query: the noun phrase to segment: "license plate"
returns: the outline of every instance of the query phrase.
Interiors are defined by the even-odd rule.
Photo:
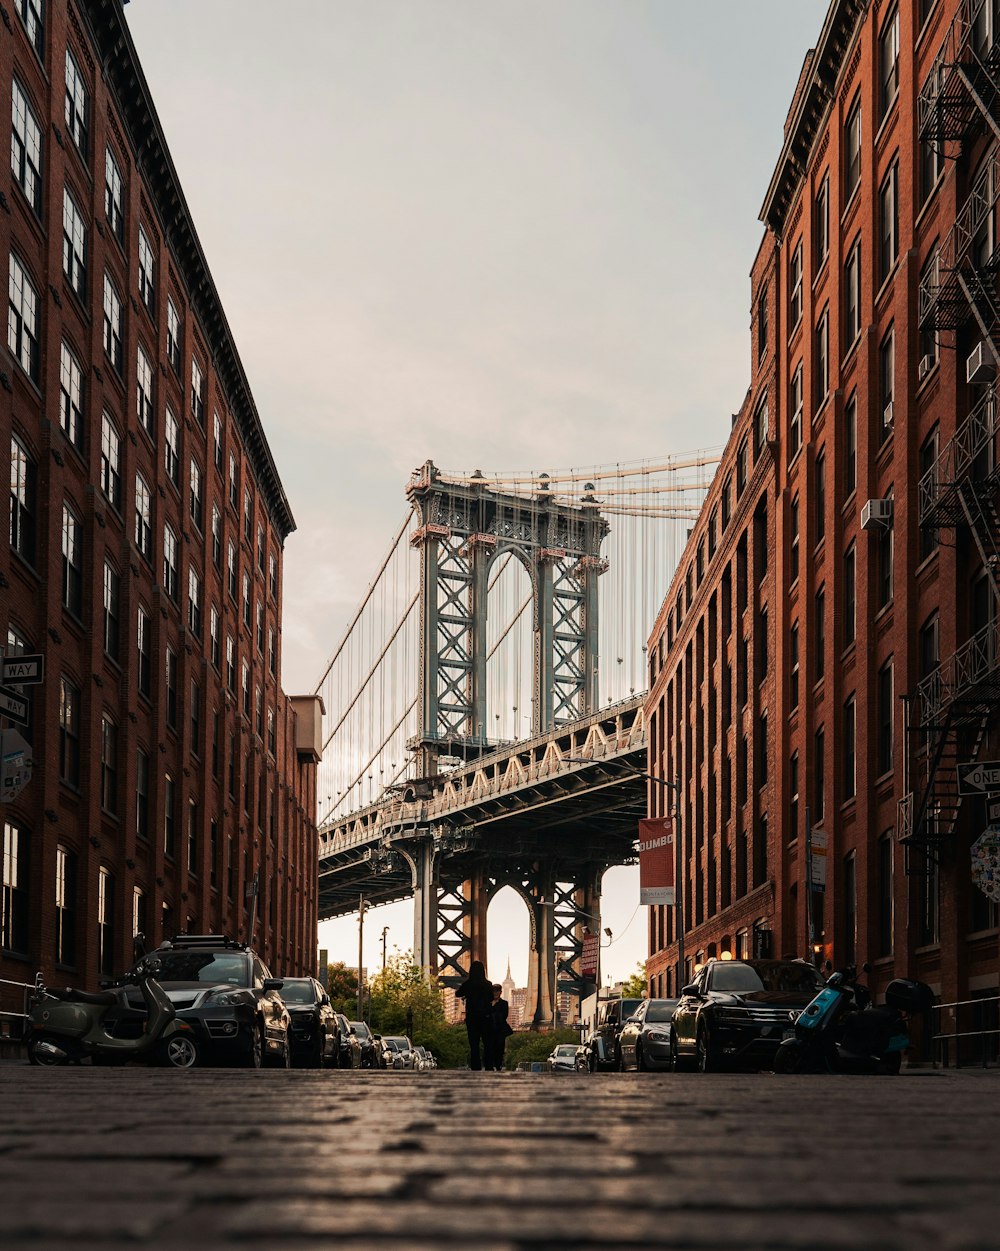
[[[783,1041],[787,1041],[796,1037],[796,1033],[794,1029],[790,1028],[791,1029],[785,1029],[783,1033]]]

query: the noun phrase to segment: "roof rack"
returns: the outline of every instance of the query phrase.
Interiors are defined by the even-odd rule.
[[[211,946],[237,950],[244,950],[244,945],[224,934],[192,934],[182,933],[174,936],[170,941],[170,945],[175,948]]]

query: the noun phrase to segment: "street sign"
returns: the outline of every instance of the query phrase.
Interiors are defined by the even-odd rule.
[[[7,729],[0,732],[0,804],[13,802],[31,778],[33,761],[31,747],[16,730]]]
[[[34,654],[11,657],[5,657],[2,662],[2,670],[0,676],[4,684],[19,685],[30,685],[39,684],[44,681],[44,654]]]
[[[1000,825],[1000,798],[996,799],[986,799],[987,824],[991,826],[996,825]]]
[[[821,893],[825,892],[827,879],[828,835],[825,830],[815,828],[810,832],[811,844],[811,884],[814,891]]]
[[[4,717],[25,726],[29,724],[29,706],[27,700],[8,688],[0,687],[0,717]]]
[[[957,769],[959,793],[964,795],[969,794],[1000,792],[1000,762],[968,762],[958,764]]]

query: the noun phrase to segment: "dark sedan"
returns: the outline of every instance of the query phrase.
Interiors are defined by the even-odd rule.
[[[353,1069],[361,1067],[362,1050],[360,1041],[343,1013],[336,1013],[339,1045],[339,1067]]]
[[[634,1068],[640,1071],[668,1069],[672,1067],[671,1049],[672,1021],[677,1000],[671,999],[649,999],[643,1001],[624,1025],[619,1036],[619,1048],[622,1071]]]
[[[786,1033],[792,1031],[794,1019],[824,984],[816,969],[805,961],[752,960],[744,961],[711,960],[699,970],[693,982],[683,988],[672,1019],[672,1057],[676,1068],[694,1065],[703,1073],[738,1064],[759,1068],[771,1067],[776,1051]]]
[[[284,978],[281,994],[290,1015],[292,1054],[293,1063],[306,1067],[337,1067],[339,1060],[339,1034],[336,1016],[327,993],[319,982],[310,977]]]
[[[361,1067],[370,1069],[378,1067],[378,1061],[376,1045],[374,1036],[368,1024],[362,1021],[350,1021],[349,1025],[357,1038],[361,1049]]]

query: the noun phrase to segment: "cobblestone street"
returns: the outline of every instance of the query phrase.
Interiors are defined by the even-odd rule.
[[[997,1143],[1000,1139],[1000,1079],[995,1072],[926,1072],[887,1078],[779,1078],[768,1075],[623,1075],[431,1074],[45,1069],[0,1065],[0,1195],[5,1247],[102,1248],[131,1244],[188,1251],[243,1244],[353,1248],[620,1248],[996,1248],[997,1244]]]

